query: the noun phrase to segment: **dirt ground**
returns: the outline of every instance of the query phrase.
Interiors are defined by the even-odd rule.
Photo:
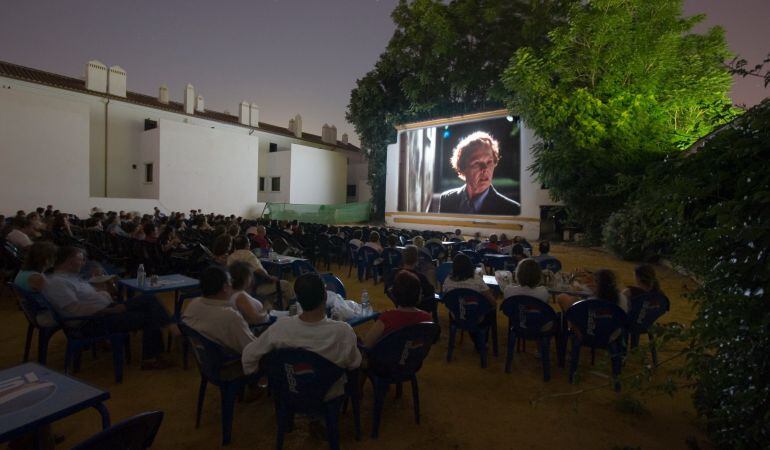
[[[679,391],[673,398],[666,395],[643,396],[626,385],[624,392],[642,401],[642,408],[618,408],[620,397],[607,386],[579,395],[567,395],[542,399],[546,395],[571,392],[606,385],[609,371],[606,352],[598,351],[596,365],[591,367],[588,351],[581,356],[581,383],[569,385],[566,370],[556,367],[554,351],[552,381],[543,383],[541,363],[534,355],[535,345],[530,342],[525,353],[515,354],[513,373],[505,374],[505,324],[502,315],[499,319],[500,354],[496,357],[490,355],[488,368],[482,370],[469,338],[465,339],[450,364],[445,361],[447,345],[446,332],[433,348],[419,376],[422,413],[421,425],[414,424],[411,396],[407,387],[401,399],[387,398],[378,440],[370,439],[372,395],[370,384],[365,386],[362,408],[363,439],[358,443],[354,438],[351,412],[341,416],[341,442],[343,448],[400,449],[612,449],[616,448],[671,449],[686,448],[685,439],[696,439],[702,448],[707,448],[705,434],[699,426],[688,391]],[[209,386],[201,428],[195,429],[194,420],[199,374],[193,362],[188,370],[182,370],[180,348],[176,346],[168,357],[176,366],[164,371],[140,372],[137,358],[127,367],[122,385],[114,383],[111,356],[102,352],[95,359],[87,352],[83,357],[83,366],[77,377],[110,391],[111,399],[106,402],[114,422],[146,410],[164,410],[165,417],[153,449],[209,449],[220,447],[220,399],[216,388]],[[236,404],[231,449],[270,448],[274,446],[275,424],[272,401],[264,397],[251,402]],[[27,323],[6,288],[0,302],[0,369],[21,363]],[[599,250],[555,245],[551,253],[563,261],[564,270],[610,268],[615,270],[624,285],[633,282],[633,263],[621,261]],[[657,269],[663,289],[672,300],[672,309],[661,321],[687,323],[693,318],[693,309],[683,294],[695,283],[659,265]],[[60,448],[67,448],[98,431],[100,422],[96,410],[87,410],[55,423],[55,431],[67,438]],[[375,309],[382,310],[390,307],[380,284],[375,287],[370,279],[362,284],[347,275],[347,268],[330,268],[344,280],[350,298],[359,299],[362,287],[368,289]],[[285,449],[326,448],[325,442],[300,419],[295,430],[286,436]],[[52,339],[49,351],[49,366],[63,371],[65,337],[60,332]],[[638,355],[629,359],[623,374],[638,372],[640,359]],[[657,369],[656,379],[663,380],[673,368],[668,365]],[[138,356],[141,343],[139,334],[133,337],[132,346]],[[447,319],[446,310],[440,308],[441,328],[446,331]],[[671,356],[672,349],[660,353],[661,360]],[[366,325],[355,330],[360,334],[365,332]]]

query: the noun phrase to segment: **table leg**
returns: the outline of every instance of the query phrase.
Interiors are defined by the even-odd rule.
[[[101,402],[93,406],[99,413],[102,419],[102,426],[103,430],[110,427],[110,415],[108,409]]]

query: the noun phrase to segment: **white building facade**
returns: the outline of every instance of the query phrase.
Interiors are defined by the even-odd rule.
[[[87,64],[84,80],[0,62],[0,214],[51,203],[63,211],[83,214],[95,206],[105,209],[150,211],[155,205],[166,211],[197,209],[253,217],[261,212],[266,201],[323,204],[368,200],[367,171],[359,168],[368,163],[360,149],[348,143],[345,135],[338,141],[325,126],[321,136],[303,132],[299,115],[286,128],[259,122],[259,110],[254,103],[241,102],[238,116],[206,110],[203,96],[189,84],[183,88],[183,102],[170,101],[168,88],[161,85],[157,98],[127,91],[127,74],[122,68],[92,61]],[[351,184],[356,187],[354,196],[348,196]]]

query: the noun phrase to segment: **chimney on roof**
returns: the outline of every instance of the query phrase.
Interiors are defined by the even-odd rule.
[[[108,92],[113,95],[122,97],[126,98],[126,77],[127,79],[126,71],[119,66],[116,65],[109,68],[108,77]]]
[[[329,143],[330,129],[331,128],[327,125],[329,124],[324,123],[322,127],[321,137],[322,141],[322,142]]]
[[[289,131],[293,133],[294,133],[296,128],[295,120],[296,119],[292,118],[289,120],[288,129]]]
[[[249,102],[242,101],[239,105],[239,123],[245,125],[249,125],[250,107]]]
[[[169,93],[168,88],[166,84],[162,84],[159,89],[159,95],[158,99],[160,103],[164,104],[168,104],[169,102]]]
[[[251,103],[250,106],[249,122],[250,126],[254,127],[258,127],[259,125],[259,111],[258,107],[256,103]]]
[[[89,90],[103,93],[107,93],[108,70],[107,66],[97,60],[90,60],[86,66],[86,88]]]
[[[294,119],[294,134],[296,138],[302,138],[302,120],[301,115],[297,114]]]
[[[343,145],[347,145],[349,141],[348,140],[348,135],[347,133],[343,133],[341,136],[341,141]]]
[[[189,82],[186,86],[184,96],[184,110],[186,114],[194,114],[195,98],[195,93],[194,88]]]
[[[204,100],[203,96],[199,94],[196,99],[196,103],[195,110],[198,112],[203,112],[205,111],[205,107]]]
[[[337,129],[335,125],[331,125],[329,128],[329,139],[331,144],[336,145],[337,141]]]

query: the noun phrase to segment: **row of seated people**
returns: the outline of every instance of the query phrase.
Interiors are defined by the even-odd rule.
[[[105,327],[113,332],[142,331],[142,369],[156,369],[168,366],[160,357],[163,350],[162,329],[170,328],[173,334],[180,334],[178,329],[166,310],[154,296],[141,295],[120,302],[117,290],[111,282],[96,284],[90,283],[87,277],[98,274],[97,270],[90,272],[86,270],[86,255],[82,248],[70,246],[58,247],[49,241],[39,241],[30,246],[22,267],[13,282],[23,290],[42,293],[50,304],[64,320],[91,316],[94,320],[78,320],[78,332],[87,337],[102,335]],[[38,322],[45,325],[53,325],[51,316],[38,318]]]

